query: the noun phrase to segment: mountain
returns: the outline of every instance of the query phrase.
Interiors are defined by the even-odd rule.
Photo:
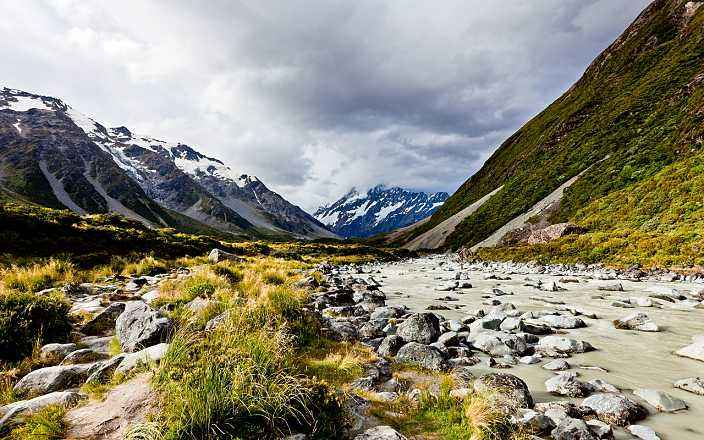
[[[362,194],[353,189],[339,200],[332,204],[320,207],[314,214],[317,219],[342,237],[367,237],[410,225],[429,216],[442,205],[449,195],[443,192],[429,194],[421,192],[413,192],[397,187],[387,188],[383,185],[379,185]]]
[[[305,238],[330,237],[335,236],[314,218],[269,189],[255,177],[235,173],[220,160],[208,157],[185,144],[168,142],[133,133],[126,127],[109,128],[78,112],[59,99],[5,88],[0,91],[0,188],[15,197],[53,208],[67,208],[80,214],[116,212],[151,226],[167,226],[183,229],[187,224],[190,229],[206,230],[210,228],[227,233],[254,235],[282,234]]]
[[[695,177],[701,172],[704,137],[704,3],[673,0],[654,0],[617,40],[595,59],[578,82],[553,103],[506,140],[477,172],[466,181],[428,221],[393,239],[398,244],[412,248],[457,248],[465,246],[477,251],[497,245],[514,246],[515,253],[505,249],[503,256],[521,255],[527,258],[562,258],[587,261],[608,261],[623,264],[702,264],[703,226],[704,208]],[[553,245],[517,243],[513,234],[567,221],[573,222],[587,229],[584,235],[557,240]]]

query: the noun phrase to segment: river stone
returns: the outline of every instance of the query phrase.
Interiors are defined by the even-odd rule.
[[[704,337],[700,336],[695,336],[693,339],[694,342],[690,345],[678,350],[675,354],[682,357],[685,357],[701,361],[704,361]]]
[[[567,370],[571,368],[570,364],[566,361],[561,359],[558,359],[545,364],[543,366],[544,369],[552,371],[558,371]]]
[[[526,353],[528,347],[525,341],[522,337],[516,335],[500,332],[489,331],[481,333],[471,340],[472,345],[477,349],[493,356],[503,356],[507,355],[516,356],[520,356]]]
[[[505,396],[521,408],[533,408],[534,404],[533,399],[525,382],[516,376],[505,373],[490,373],[481,376],[474,381],[473,387],[476,392],[482,393],[490,391],[495,391]]]
[[[588,394],[589,390],[585,384],[577,379],[577,374],[574,372],[564,372],[556,375],[546,381],[545,382],[546,390],[552,394],[555,394],[570,397],[582,397]]]
[[[146,347],[151,346],[166,341],[173,329],[173,323],[171,319],[165,316],[160,312],[152,309],[146,304],[140,301],[132,301],[127,304],[124,311],[118,318],[116,322],[116,334],[120,342],[122,349],[126,352],[134,352]]]
[[[353,438],[355,440],[407,440],[407,438],[389,426],[379,426],[372,428],[368,429],[362,433]]]
[[[124,312],[126,304],[122,302],[117,302],[111,304],[81,327],[81,333],[88,335],[101,335],[109,333],[114,329],[117,318]]]
[[[106,359],[109,357],[107,354],[92,350],[92,349],[87,348],[77,350],[70,353],[64,358],[60,365],[83,364],[88,363],[92,363],[97,361]]]
[[[547,354],[553,354],[562,355],[567,354],[582,353],[590,351],[595,349],[587,341],[581,341],[559,336],[546,336],[541,338],[537,347],[538,351],[544,352]]]
[[[437,342],[446,347],[452,346],[456,346],[459,342],[459,340],[457,332],[452,331],[441,334]]]
[[[547,315],[540,318],[540,322],[541,321],[550,326],[557,329],[574,329],[579,328],[586,327],[586,323],[581,319],[573,316],[551,315]]]
[[[615,386],[601,379],[592,379],[587,382],[587,386],[591,392],[608,393],[618,393],[620,390]]]
[[[551,435],[554,440],[599,440],[592,432],[587,424],[582,420],[566,417],[560,420],[556,427],[552,430]]]
[[[614,439],[612,426],[608,424],[596,419],[592,419],[584,421],[590,430],[598,439],[610,440]]]
[[[27,400],[14,402],[4,406],[0,407],[0,413],[2,416],[0,419],[0,430],[17,423],[21,423],[23,414],[37,411],[50,405],[60,405],[66,407],[72,406],[86,397],[75,391],[57,391]]]
[[[381,319],[388,319],[399,318],[403,316],[407,311],[402,307],[394,306],[385,306],[376,308],[370,315],[370,320]]]
[[[69,354],[77,349],[77,345],[73,343],[62,344],[58,343],[51,343],[45,345],[41,347],[40,352],[40,360],[44,362],[59,362],[65,358]]]
[[[384,338],[379,347],[377,352],[380,356],[387,357],[395,356],[399,350],[405,343],[402,338],[396,335],[392,335]]]
[[[328,325],[332,338],[338,341],[355,341],[358,337],[358,330],[351,322],[343,321],[331,320]]]
[[[612,321],[617,329],[621,329],[634,330],[646,332],[656,332],[660,331],[659,327],[648,316],[648,315],[642,312],[635,312],[623,318]]]
[[[45,394],[56,391],[61,391],[79,386],[86,380],[89,371],[93,364],[79,364],[77,365],[63,365],[41,368],[33,371],[29,373],[16,383],[13,389],[17,393],[22,395],[27,394]]]
[[[640,439],[645,440],[661,440],[655,431],[651,428],[646,426],[640,425],[631,425],[626,428],[632,435]]]
[[[672,412],[687,409],[687,405],[684,401],[659,390],[647,389],[638,389],[634,391],[635,395],[641,398],[660,412]]]
[[[414,342],[410,342],[401,347],[396,356],[396,361],[402,363],[413,364],[429,370],[440,371],[445,370],[447,367],[445,356],[442,351],[435,347]]]
[[[416,342],[422,344],[429,344],[436,341],[440,334],[440,327],[437,315],[430,313],[417,313],[412,315],[398,325],[396,335],[401,337],[407,342]]]
[[[596,394],[586,398],[582,403],[583,406],[592,410],[596,413],[598,419],[606,423],[619,426],[626,426],[647,416],[648,412],[644,407],[621,394]]]
[[[165,343],[161,343],[156,345],[146,348],[138,352],[126,354],[117,367],[114,373],[125,374],[129,374],[134,369],[141,365],[147,365],[151,362],[158,362],[164,357],[168,349],[169,344]]]
[[[704,396],[704,380],[697,377],[687,378],[679,380],[674,383],[674,387],[699,395]]]
[[[516,423],[521,426],[529,432],[536,434],[548,433],[555,427],[555,423],[548,417],[536,411],[528,409],[529,410],[521,409],[519,412],[520,416],[515,419]]]

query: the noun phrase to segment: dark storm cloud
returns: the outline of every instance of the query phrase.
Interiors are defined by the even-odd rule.
[[[346,191],[350,186],[365,187],[379,183],[396,184],[418,189],[452,191],[474,171],[504,139],[568,88],[597,54],[611,42],[650,1],[646,0],[447,0],[430,2],[417,0],[313,0],[167,1],[82,2],[71,0],[8,2],[0,33],[6,44],[0,47],[7,85],[62,97],[82,111],[112,124],[123,124],[158,137],[184,141],[244,172],[256,174],[290,199],[310,209]]]

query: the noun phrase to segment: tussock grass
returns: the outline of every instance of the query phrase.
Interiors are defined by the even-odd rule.
[[[305,353],[300,361],[304,372],[307,376],[319,378],[338,387],[362,376],[363,372],[363,365],[376,361],[376,357],[372,351],[365,347],[356,344],[352,345],[348,343],[338,343],[331,341],[325,341],[323,345],[315,349]]]
[[[64,438],[64,434],[68,426],[64,420],[66,408],[59,405],[51,405],[34,412],[25,417],[23,424],[11,430],[8,436],[8,440],[59,440]]]
[[[63,283],[73,282],[78,280],[75,266],[68,261],[56,259],[51,259],[44,263],[37,263],[24,267],[14,265],[1,271],[0,272],[0,278],[5,289],[31,293],[36,292],[53,287],[60,282]]]
[[[137,276],[148,275],[153,275],[165,272],[169,269],[169,265],[167,261],[154,258],[153,256],[147,256],[137,261],[126,264],[122,270],[123,275],[133,275]]]

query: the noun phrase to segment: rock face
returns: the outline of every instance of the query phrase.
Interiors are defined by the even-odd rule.
[[[420,192],[413,192],[396,187],[388,188],[381,185],[371,189],[365,194],[360,194],[354,188],[339,200],[327,206],[320,207],[314,214],[317,219],[327,226],[334,232],[346,238],[351,237],[367,237],[407,226],[417,222],[433,214],[449,196],[445,192],[429,194]]]
[[[417,342],[421,344],[429,344],[436,341],[440,335],[440,329],[438,317],[431,313],[418,313],[411,316],[399,325],[395,334],[407,342]]]
[[[539,230],[533,231],[526,241],[530,244],[546,243],[561,237],[572,234],[580,234],[584,232],[584,228],[572,223],[558,223]]]
[[[115,330],[122,348],[126,352],[133,352],[142,348],[151,346],[167,340],[173,328],[173,324],[170,318],[164,316],[158,311],[152,309],[144,303],[139,301],[128,302],[123,313],[118,317]]]
[[[407,438],[390,427],[388,426],[376,426],[378,427],[371,428],[356,436],[354,440],[406,440]]]
[[[490,373],[479,377],[474,382],[473,387],[475,391],[480,392],[495,391],[506,396],[520,408],[533,408],[534,402],[531,394],[525,382],[516,376],[510,374],[500,373]]]
[[[42,368],[30,372],[14,385],[14,391],[20,395],[29,394],[45,394],[56,391],[61,391],[81,385],[86,379],[92,364],[81,364],[77,365],[64,365]]]
[[[447,369],[447,363],[444,354],[437,348],[433,346],[421,344],[416,342],[410,342],[403,346],[398,352],[395,359],[399,362],[416,365],[429,370],[441,371]]]
[[[619,426],[627,426],[647,416],[648,412],[644,407],[624,396],[619,394],[596,394],[585,399],[582,403],[583,406],[592,410],[596,413],[598,419],[606,423]]]
[[[86,405],[70,410],[65,417],[69,427],[66,437],[80,439],[122,440],[125,436],[126,432],[129,427],[146,421],[148,415],[152,410],[157,398],[153,394],[150,388],[148,375],[141,375],[116,387],[108,392],[104,401],[92,401]]]

